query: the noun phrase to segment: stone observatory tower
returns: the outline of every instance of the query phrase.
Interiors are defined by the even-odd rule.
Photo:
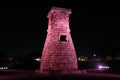
[[[49,21],[48,26],[47,33],[48,31],[47,35],[43,50],[41,60],[40,69],[40,73],[43,74],[54,74],[52,75],[57,74],[70,74],[74,73],[79,70],[78,69],[76,53],[72,40],[70,33],[69,22],[69,16],[71,13],[71,9],[62,8],[56,7],[52,7],[47,17]]]

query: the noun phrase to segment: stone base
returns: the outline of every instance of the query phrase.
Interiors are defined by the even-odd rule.
[[[60,75],[73,75],[83,73],[87,73],[86,70],[82,70],[70,71],[49,71],[51,70],[47,71],[43,71],[37,70],[34,72],[41,75],[46,75],[50,76],[48,75],[52,76],[57,75],[55,76]]]

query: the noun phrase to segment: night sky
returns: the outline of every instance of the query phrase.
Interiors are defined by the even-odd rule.
[[[118,2],[84,2],[77,0],[74,2],[70,1],[68,2],[63,1],[65,2],[54,0],[49,0],[46,2],[40,2],[36,4],[32,3],[25,3],[21,2],[20,4],[18,3],[20,2],[7,4],[5,2],[0,8],[0,52],[4,52],[8,55],[20,56],[24,56],[33,52],[42,52],[43,47],[45,40],[47,32],[46,31],[48,26],[48,22],[47,15],[51,8],[51,7],[55,6],[57,7],[68,8],[72,10],[72,14],[70,16],[70,22],[71,34],[74,44],[77,54],[78,55],[85,55],[90,56],[94,54],[94,53],[99,55],[110,54],[120,54],[120,38],[119,40],[120,34],[119,28],[120,26],[120,11],[119,13],[120,8]]]

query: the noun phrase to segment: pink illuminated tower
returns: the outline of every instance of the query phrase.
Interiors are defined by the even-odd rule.
[[[52,7],[47,17],[49,21],[48,26],[47,33],[48,31],[47,35],[43,50],[41,59],[40,72],[42,74],[70,74],[75,72],[78,71],[77,59],[75,50],[72,40],[70,33],[69,22],[69,16],[71,13],[71,9],[62,8],[56,7]]]

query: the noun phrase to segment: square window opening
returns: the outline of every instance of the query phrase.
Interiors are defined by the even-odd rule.
[[[67,35],[60,35],[60,41],[67,41],[66,36]]]

